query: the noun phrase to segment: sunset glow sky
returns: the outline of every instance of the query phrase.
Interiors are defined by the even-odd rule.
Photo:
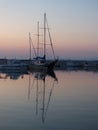
[[[28,33],[31,32],[33,41],[35,44],[36,38],[33,34],[36,34],[37,29],[36,28],[36,24],[39,19],[40,23],[40,27],[43,27],[43,16],[44,12],[46,12],[49,24],[52,37],[54,44],[54,48],[57,56],[64,59],[69,59],[69,58],[73,59],[98,58],[98,0],[0,0],[0,58],[5,58],[3,57],[12,58],[28,58],[29,56],[29,50]]]

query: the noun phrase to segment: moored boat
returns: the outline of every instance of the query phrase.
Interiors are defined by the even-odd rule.
[[[38,27],[38,35],[37,33],[38,38],[37,47],[37,51],[35,55],[35,57],[28,67],[29,70],[49,70],[47,71],[52,70],[53,70],[56,63],[57,63],[58,59],[55,58],[55,55],[53,46],[51,37],[50,33],[47,19],[46,14],[44,14],[44,43],[43,50],[44,56],[41,57],[39,53],[39,35],[40,37],[39,32],[39,22],[38,22],[37,26],[38,24],[37,29]],[[48,32],[48,36],[49,36],[50,43],[54,58],[53,60],[47,60],[46,57],[46,44],[47,46],[46,41],[46,32]],[[29,34],[30,39],[29,37],[30,41],[31,43],[31,38]],[[30,52],[31,53],[31,49]],[[31,54],[30,55],[31,58]],[[30,46],[31,48],[31,45]],[[35,50],[34,51],[35,53]]]

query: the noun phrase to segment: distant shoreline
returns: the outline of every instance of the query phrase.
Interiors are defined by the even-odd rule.
[[[96,69],[94,68],[98,69],[98,60],[83,60],[79,59],[81,60],[58,60],[57,64],[56,64],[55,68],[59,69],[74,68],[85,69],[89,68],[93,68]],[[19,63],[29,63],[30,61],[30,59],[0,59],[0,65],[6,64],[10,62],[11,64],[12,62]],[[50,59],[49,61],[51,61]]]

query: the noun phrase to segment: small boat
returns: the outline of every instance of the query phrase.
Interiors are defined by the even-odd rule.
[[[46,14],[44,14],[44,44],[43,48],[44,52],[44,56],[41,57],[39,54],[39,35],[40,37],[39,32],[39,21],[37,25],[38,31],[38,35],[37,33],[38,38],[37,47],[37,53],[34,48],[33,46],[33,48],[35,53],[35,57],[31,63],[28,67],[29,70],[49,70],[47,71],[52,70],[53,70],[56,63],[57,63],[58,59],[55,58],[55,54],[54,51],[51,37],[50,33],[47,19]],[[47,46],[46,41],[46,32],[49,32],[48,33],[49,38],[50,42],[50,43],[54,58],[54,60],[47,60],[46,57],[46,44]],[[31,38],[29,34],[30,44],[31,42]],[[30,51],[30,58],[31,56],[31,50]],[[47,29],[47,31],[45,30]],[[31,48],[31,44],[30,47]]]

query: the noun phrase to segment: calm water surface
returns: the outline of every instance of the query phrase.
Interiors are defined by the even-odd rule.
[[[32,73],[21,75],[17,73],[7,74],[1,73],[0,76],[0,130],[98,130],[98,73],[81,71],[55,71],[56,77],[52,77],[47,75],[44,77],[45,75],[41,73]]]

